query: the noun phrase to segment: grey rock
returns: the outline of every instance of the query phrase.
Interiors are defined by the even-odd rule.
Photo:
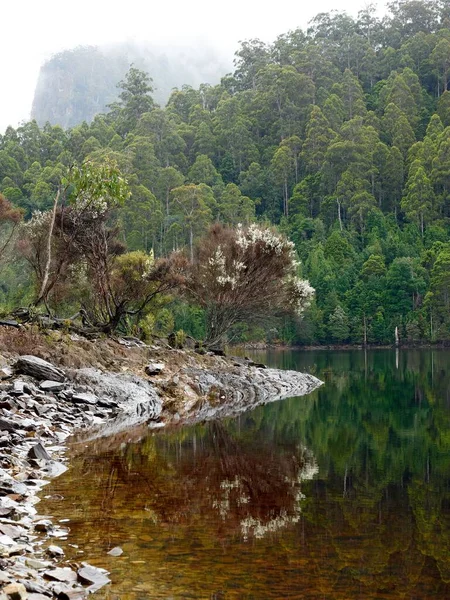
[[[3,380],[11,378],[13,375],[13,371],[10,367],[6,366],[4,366],[0,368],[0,380]]]
[[[34,529],[39,532],[47,532],[51,530],[53,526],[51,521],[48,519],[42,519],[40,520],[35,522],[34,525]]]
[[[50,380],[58,382],[63,382],[65,379],[65,375],[64,371],[56,367],[50,363],[40,358],[29,355],[24,355],[19,358],[14,365],[16,371],[32,376],[39,380]]]
[[[150,376],[157,375],[161,373],[164,369],[165,367],[164,363],[152,362],[150,362],[145,368],[145,373]]]
[[[32,569],[39,570],[45,569],[52,565],[50,561],[42,561],[35,559],[27,557],[25,560],[25,564]],[[29,592],[30,591],[33,591],[31,590],[27,588]]]
[[[18,429],[18,425],[15,423],[11,421],[4,419],[0,418],[0,431],[6,431],[10,432],[14,431]]]
[[[69,583],[77,581],[77,575],[71,568],[67,567],[59,567],[54,569],[45,571],[43,576],[48,579],[65,583]]]
[[[92,405],[95,405],[97,401],[97,396],[91,393],[77,393],[72,396],[72,402],[77,403]]]
[[[64,556],[64,553],[63,549],[55,545],[50,545],[47,549],[47,554],[53,557],[59,557]]]
[[[30,448],[30,449],[27,454],[29,458],[45,460],[51,461],[51,457],[50,456],[42,445],[41,443],[37,443],[37,444]]]
[[[78,576],[82,583],[89,584],[89,586],[87,589],[91,594],[98,590],[106,584],[110,583],[110,579],[106,576],[105,571],[97,568],[86,564],[78,570]]]
[[[65,384],[63,382],[59,382],[50,380],[45,380],[40,384],[39,389],[43,391],[52,392],[57,392],[61,391],[65,388]]]
[[[109,555],[115,557],[121,556],[123,554],[123,550],[119,547],[114,547],[108,552],[106,553]]]

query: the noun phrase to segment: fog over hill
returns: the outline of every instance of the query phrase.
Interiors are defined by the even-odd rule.
[[[34,97],[31,116],[41,125],[48,121],[65,127],[71,127],[84,121],[89,122],[109,104],[116,100],[118,95],[117,83],[122,79],[132,63],[137,67],[149,73],[153,80],[155,101],[162,105],[166,103],[173,88],[185,85],[196,87],[203,83],[214,84],[218,83],[221,77],[232,69],[232,57],[223,55],[206,44],[170,46],[151,44],[121,43],[107,46],[82,46],[56,54],[41,67]]]

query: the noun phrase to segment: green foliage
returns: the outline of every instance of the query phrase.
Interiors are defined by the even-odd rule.
[[[450,314],[446,309],[444,256],[435,244],[450,242],[450,117],[448,16],[444,3],[409,0],[389,4],[389,14],[381,21],[369,7],[354,19],[340,13],[318,14],[307,31],[295,30],[279,37],[272,45],[254,39],[241,44],[236,54],[235,71],[216,85],[184,86],[173,91],[165,110],[154,103],[152,79],[157,73],[123,63],[113,69],[119,89],[105,92],[111,73],[102,78],[99,64],[108,69],[102,52],[86,49],[58,55],[62,71],[70,64],[77,77],[91,60],[100,110],[107,95],[112,103],[108,112],[66,130],[49,124],[41,127],[34,121],[9,129],[0,138],[0,190],[11,203],[24,209],[27,220],[35,210],[50,210],[64,172],[69,168],[68,187],[73,202],[107,208],[109,222],[129,249],[166,257],[172,250],[188,247],[193,258],[195,245],[214,221],[231,227],[256,221],[277,225],[293,241],[303,264],[301,276],[309,279],[316,290],[316,300],[304,313],[301,326],[287,322],[277,330],[278,339],[301,343],[341,341],[384,343],[392,340],[395,326],[405,340],[450,339]],[[183,330],[195,337],[204,337],[203,312],[177,304],[172,307],[175,330]],[[8,303],[16,294],[9,274],[2,298]],[[82,102],[77,91],[75,103]],[[242,330],[240,336],[254,335]]]

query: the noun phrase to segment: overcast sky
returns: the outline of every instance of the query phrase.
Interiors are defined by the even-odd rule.
[[[2,90],[0,97],[0,132],[10,124],[16,127],[20,122],[29,118],[34,91],[41,64],[53,54],[61,50],[88,44],[94,45],[127,40],[141,40],[172,44],[178,41],[193,43],[200,37],[232,58],[239,40],[257,37],[270,43],[278,35],[298,26],[305,27],[308,21],[318,13],[334,9],[345,10],[354,16],[367,3],[363,0],[275,0],[227,0],[223,2],[210,0],[161,0],[154,2],[142,0],[78,0],[72,3],[59,0],[2,0],[2,47],[0,61],[0,78]]]

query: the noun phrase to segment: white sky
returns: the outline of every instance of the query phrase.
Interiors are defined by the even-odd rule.
[[[189,42],[194,43],[200,37],[232,58],[240,40],[257,37],[270,43],[280,34],[299,26],[305,27],[308,21],[319,12],[327,12],[333,9],[345,10],[353,16],[368,3],[363,0],[320,0],[306,2],[302,0],[215,0],[158,0],[153,2],[141,0],[78,0],[71,2],[65,0],[0,0],[2,24],[0,66],[0,133],[10,124],[16,127],[20,122],[29,118],[34,91],[41,64],[53,54],[61,50],[88,44],[94,45],[127,40],[142,40],[163,43]]]

